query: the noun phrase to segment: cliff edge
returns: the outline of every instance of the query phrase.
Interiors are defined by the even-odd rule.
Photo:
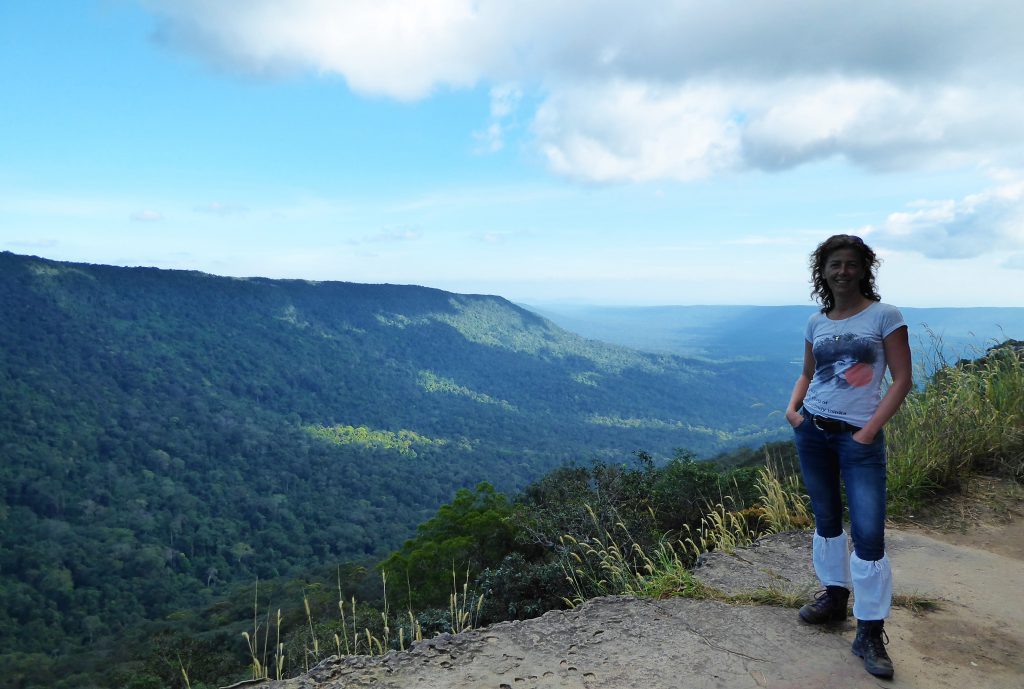
[[[1020,689],[1024,683],[1024,523],[1017,517],[956,532],[927,530],[909,526],[889,529],[887,546],[893,565],[897,597],[936,600],[939,610],[919,614],[897,606],[886,625],[897,674],[892,681],[880,680],[867,674],[850,649],[856,622],[828,627],[814,627],[799,623],[795,609],[762,605],[734,605],[715,601],[678,598],[660,600],[617,597],[594,599],[574,610],[550,612],[534,620],[502,623],[456,635],[445,635],[415,644],[411,650],[376,657],[329,658],[303,677],[260,685],[266,689],[348,689],[352,687],[456,689],[627,689],[861,688],[883,686],[923,689]],[[766,537],[733,554],[708,554],[696,573],[703,582],[732,595],[762,589],[809,594],[818,586],[811,568],[810,533],[789,533]]]

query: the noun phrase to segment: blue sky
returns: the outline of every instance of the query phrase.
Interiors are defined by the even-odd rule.
[[[807,304],[807,254],[826,236],[843,231],[862,235],[884,257],[879,282],[884,300],[907,306],[1024,305],[1024,18],[1020,2],[869,2],[850,4],[798,1],[716,3],[651,1],[640,11],[621,2],[450,0],[66,1],[0,4],[0,249],[68,261],[190,269],[225,275],[422,284],[459,292],[500,294],[516,301],[615,304]]]

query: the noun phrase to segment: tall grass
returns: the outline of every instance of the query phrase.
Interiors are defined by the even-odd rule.
[[[594,596],[616,594],[661,597],[669,595],[684,595],[690,597],[722,597],[693,578],[691,568],[700,554],[714,550],[732,551],[737,547],[748,544],[761,535],[778,532],[810,524],[806,497],[800,494],[797,481],[782,480],[770,463],[760,469],[758,479],[759,500],[755,508],[728,510],[724,504],[732,500],[727,496],[713,506],[709,503],[706,515],[697,529],[686,528],[687,538],[674,540],[665,535],[652,546],[645,549],[619,520],[613,530],[598,530],[598,535],[580,539],[566,534],[560,539],[564,554],[563,569],[574,595],[564,601],[571,608]],[[600,527],[597,517],[588,505],[588,511],[594,525]]]
[[[341,587],[341,576],[339,570],[337,610],[337,620],[316,621],[309,594],[303,593],[304,618],[300,627],[293,632],[287,646],[282,639],[282,612],[277,610],[276,625],[271,625],[269,608],[264,619],[260,616],[259,585],[257,581],[253,605],[253,629],[241,632],[249,655],[250,681],[284,679],[287,670],[292,672],[299,670],[306,672],[327,656],[325,649],[333,648],[339,656],[352,655],[382,655],[393,649],[406,650],[406,644],[423,640],[423,627],[411,607],[403,614],[393,615],[389,601],[387,572],[382,572],[383,602],[380,611],[358,603],[355,597],[346,600]],[[479,625],[484,596],[470,595],[468,570],[460,591],[453,567],[452,576],[453,591],[450,597],[446,626],[453,634],[469,630]],[[271,639],[271,626],[275,627],[275,639]],[[293,668],[288,670],[286,660],[293,662]],[[296,667],[294,661],[296,657],[302,658]],[[397,637],[392,631],[397,628]]]
[[[702,553],[717,550],[733,553],[737,547],[749,545],[758,535],[758,529],[750,524],[751,516],[758,520],[759,510],[726,509],[725,503],[735,504],[731,496],[724,496],[722,500],[711,507],[710,503],[708,509],[697,530],[691,530],[688,525],[684,525],[684,530],[689,534],[682,542],[696,558]]]
[[[914,509],[928,496],[942,489],[958,488],[972,472],[989,471],[1024,479],[1024,353],[1006,345],[991,349],[984,357],[972,362],[963,362],[950,366],[941,361],[926,387],[911,393],[896,416],[886,426],[889,457],[888,474],[889,508],[894,515]]]
[[[813,525],[813,518],[810,511],[808,497],[802,493],[799,474],[791,473],[785,477],[781,476],[772,457],[766,455],[766,466],[759,471],[756,487],[760,496],[759,503],[762,518],[761,525],[763,535],[809,528]]]
[[[634,538],[623,522],[619,520],[614,525],[617,535],[608,530],[601,529],[600,522],[590,505],[585,505],[586,509],[594,527],[598,529],[598,535],[579,538],[570,534],[563,535],[559,540],[563,550],[563,570],[573,591],[573,597],[563,599],[568,606],[573,607],[592,597],[604,595],[621,594],[637,595],[644,586],[644,578],[653,569],[653,564],[647,552]]]
[[[451,632],[456,634],[474,628],[479,621],[480,613],[484,599],[483,593],[478,597],[475,608],[469,605],[472,598],[469,593],[469,568],[467,568],[460,598],[456,575],[453,562],[452,574],[453,591],[449,598],[449,613],[451,621]]]
[[[253,630],[251,634],[247,631],[243,631],[242,635],[246,642],[250,658],[250,669],[253,680],[262,680],[269,679],[269,669],[267,663],[267,656],[270,626],[269,621],[269,608],[267,612],[267,619],[265,623],[261,623],[259,609],[259,581],[257,580],[255,590],[253,606]],[[277,620],[277,633],[279,639],[280,631],[281,613],[278,609]],[[276,667],[283,666],[283,659],[279,657],[275,662]],[[260,639],[260,632],[263,628],[263,641],[261,646]]]

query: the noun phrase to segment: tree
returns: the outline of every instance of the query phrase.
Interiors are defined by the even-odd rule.
[[[451,503],[442,506],[434,517],[418,526],[416,535],[378,566],[388,572],[393,582],[407,578],[412,606],[443,605],[452,591],[454,570],[461,580],[467,570],[471,579],[486,567],[496,566],[515,546],[516,529],[511,520],[512,507],[505,495],[497,492],[491,484],[485,482],[477,485],[474,491],[459,489]]]

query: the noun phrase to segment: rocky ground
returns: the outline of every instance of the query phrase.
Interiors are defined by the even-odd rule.
[[[801,624],[793,608],[676,598],[659,600],[612,597],[592,600],[575,610],[552,612],[534,620],[497,624],[484,629],[422,641],[408,651],[375,658],[330,658],[304,677],[260,685],[265,689],[348,689],[353,687],[454,689],[627,688],[664,689],[828,688],[845,689],[880,686],[918,688],[1022,689],[1024,682],[1024,524],[1019,493],[1001,507],[990,500],[977,501],[965,514],[935,514],[888,529],[887,549],[893,564],[896,595],[905,600],[936,600],[940,609],[924,613],[896,607],[886,625],[896,672],[894,680],[879,680],[865,673],[860,659],[849,653],[856,622],[822,628]],[[698,578],[717,589],[733,594],[765,590],[808,596],[817,586],[810,563],[810,533],[791,533],[766,538],[733,554],[717,553],[706,556]]]

